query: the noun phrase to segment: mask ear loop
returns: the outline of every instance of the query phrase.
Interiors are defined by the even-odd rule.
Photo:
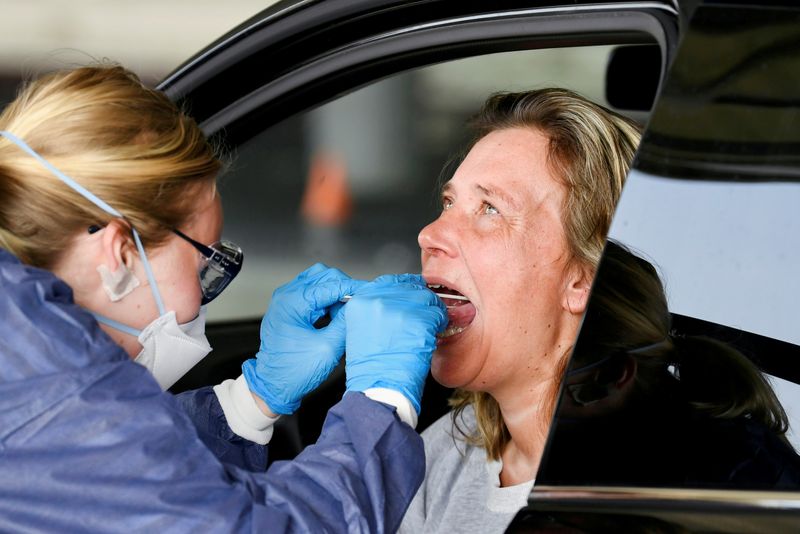
[[[35,151],[21,139],[8,131],[0,130],[0,135],[9,140],[25,152],[34,158],[55,176],[71,188],[111,215],[126,220],[122,214],[74,180],[59,170],[43,157]],[[165,310],[161,296],[159,291],[149,262],[143,248],[138,232],[131,225],[131,230],[138,250],[140,254],[146,273],[160,316],[165,315]]]
[[[150,286],[159,312],[159,316],[165,315],[166,311],[151,268],[150,263],[146,255],[138,233],[132,226],[131,228],[133,236],[141,257]]]

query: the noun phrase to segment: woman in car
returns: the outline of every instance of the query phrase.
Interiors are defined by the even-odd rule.
[[[163,391],[211,350],[204,333],[204,306],[220,293],[242,266],[242,250],[220,238],[223,217],[215,183],[221,162],[195,122],[159,92],[145,87],[133,74],[116,65],[57,71],[27,85],[0,116],[0,358],[0,530],[5,531],[306,531],[394,531],[423,476],[422,441],[412,428],[437,332],[446,325],[446,311],[440,300],[415,275],[387,276],[365,284],[320,264],[312,267],[278,290],[262,323],[261,347],[240,378],[175,397]],[[330,412],[319,441],[291,462],[277,463],[265,472],[265,447],[277,414],[288,414],[335,366],[346,348],[347,394]],[[329,326],[317,330],[312,324],[328,311],[333,316]],[[345,308],[339,302],[344,295],[353,296]],[[391,338],[392,352],[382,349]]]
[[[713,338],[674,332],[663,286],[655,267],[620,244],[609,241],[599,268],[566,379],[542,477],[564,484],[639,485],[752,489],[797,489],[800,485],[800,460],[787,438],[788,418],[767,379],[750,359],[730,345]]]
[[[475,140],[442,190],[442,213],[419,233],[424,278],[436,291],[454,293],[458,300],[447,300],[450,323],[440,339],[432,363],[432,376],[443,386],[458,388],[450,403],[454,410],[425,430],[426,478],[401,525],[404,532],[434,532],[454,526],[480,533],[502,531],[527,499],[542,453],[562,370],[574,342],[614,209],[640,137],[636,124],[567,90],[545,89],[527,92],[498,94],[490,98],[474,121]]]

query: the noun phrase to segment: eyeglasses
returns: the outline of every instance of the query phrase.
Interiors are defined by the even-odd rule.
[[[208,246],[204,245],[187,236],[178,230],[172,229],[174,233],[189,243],[200,252],[204,260],[198,271],[203,298],[201,302],[204,306],[217,297],[237,275],[241,268],[243,260],[243,252],[240,247],[230,241],[220,240]]]

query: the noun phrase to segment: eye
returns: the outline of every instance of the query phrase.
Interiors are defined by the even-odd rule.
[[[445,211],[449,209],[453,206],[453,199],[450,197],[446,196],[442,197],[442,210]]]
[[[482,208],[482,212],[483,214],[492,215],[499,214],[499,210],[492,205],[486,202],[484,202]]]

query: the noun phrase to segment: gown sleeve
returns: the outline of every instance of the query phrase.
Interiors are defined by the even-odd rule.
[[[162,391],[150,372],[136,363],[103,332],[93,317],[73,303],[71,288],[46,271],[25,266],[0,249],[0,395],[0,532],[378,532],[394,532],[424,475],[423,441],[411,427],[399,420],[393,408],[351,392],[329,411],[320,439],[291,461],[273,463],[267,471],[258,471],[227,448],[236,440],[226,433],[210,391],[202,389],[179,399]]]
[[[183,392],[175,395],[175,399],[193,423],[201,440],[221,463],[228,463],[250,471],[258,472],[266,470],[268,455],[268,446],[257,444],[234,433],[229,426],[219,401],[211,386]]]

